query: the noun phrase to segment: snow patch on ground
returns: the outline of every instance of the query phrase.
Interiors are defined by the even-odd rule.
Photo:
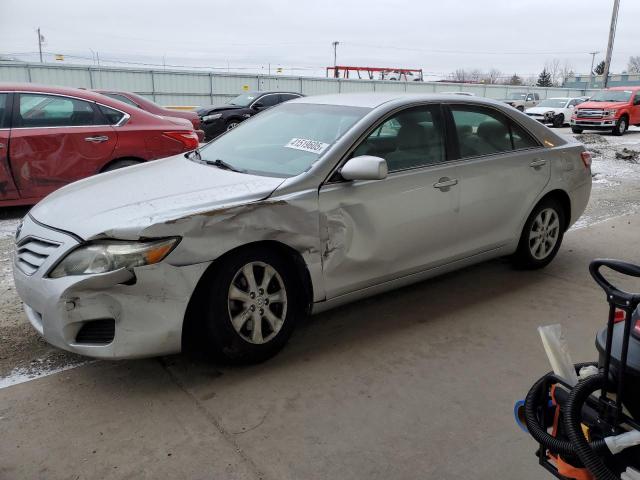
[[[31,366],[25,367],[16,367],[5,377],[0,377],[0,389],[6,388],[15,385],[65,371],[76,367],[96,362],[96,360],[90,360],[79,363],[71,363],[64,365],[55,365],[51,362],[45,359],[38,359],[33,361]]]

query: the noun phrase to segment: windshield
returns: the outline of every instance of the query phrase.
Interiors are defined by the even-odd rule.
[[[633,91],[628,90],[602,90],[597,92],[591,97],[589,101],[594,102],[629,102],[632,92]]]
[[[547,99],[542,101],[536,106],[541,107],[559,108],[563,108],[567,105],[568,99]]]
[[[526,94],[524,93],[513,93],[508,96],[508,99],[515,100],[525,99],[526,98]]]
[[[281,177],[291,177],[308,170],[329,147],[360,119],[371,110],[367,108],[312,104],[282,104],[260,114],[230,131],[203,147],[200,153],[201,161],[210,162],[220,160],[234,169],[254,174]],[[191,160],[198,161],[198,156],[192,156]]]
[[[257,95],[253,94],[241,94],[229,102],[229,104],[244,107],[248,106],[251,103],[257,98]]]

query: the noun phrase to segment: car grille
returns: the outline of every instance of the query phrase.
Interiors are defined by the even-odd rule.
[[[114,340],[115,332],[115,319],[101,319],[86,322],[77,333],[76,338],[76,343],[81,344],[105,345],[110,343]]]
[[[603,118],[603,110],[601,109],[581,109],[577,111],[576,116],[580,118]]]
[[[16,263],[19,269],[26,275],[33,275],[44,263],[47,259],[60,245],[59,243],[33,237],[27,237],[24,239],[20,240],[16,246]]]

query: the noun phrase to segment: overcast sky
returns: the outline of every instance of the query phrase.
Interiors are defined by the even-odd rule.
[[[191,0],[184,2],[157,0],[0,0],[0,54],[11,54],[25,60],[37,60],[37,36],[35,30],[39,25],[46,40],[45,52],[65,54],[65,62],[91,62],[92,51],[98,52],[102,61],[144,62],[158,64],[203,66],[234,70],[265,71],[269,68],[284,67],[286,74],[321,74],[324,67],[333,64],[332,41],[339,41],[337,64],[390,67],[423,68],[425,72],[442,78],[457,68],[488,70],[495,67],[505,74],[517,73],[524,77],[540,73],[546,61],[558,58],[578,72],[589,72],[591,57],[587,52],[600,50],[596,62],[605,56],[613,0],[367,0],[267,0]],[[622,0],[611,72],[624,71],[629,55],[640,55],[640,0]],[[46,53],[46,59],[53,61],[53,56]],[[87,59],[72,59],[73,55]]]

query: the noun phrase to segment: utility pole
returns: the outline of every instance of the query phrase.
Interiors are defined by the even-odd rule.
[[[37,30],[38,39],[39,51],[39,57],[40,63],[43,63],[42,48],[42,43],[44,39],[44,38],[41,34],[40,27],[38,27]]]
[[[338,78],[337,64],[337,46],[338,46],[340,42],[336,41],[332,42],[332,43],[334,51],[334,77],[337,78]]]
[[[592,57],[591,67],[590,72],[590,79],[587,88],[591,88],[593,84],[594,68],[595,55],[601,52],[597,51],[593,51],[595,52],[589,52],[589,53]]]
[[[613,12],[612,13],[610,29],[608,43],[607,52],[605,62],[605,68],[603,74],[603,87],[606,88],[608,84],[608,79],[615,35],[616,30],[618,13],[619,9],[620,0],[614,0]]]

